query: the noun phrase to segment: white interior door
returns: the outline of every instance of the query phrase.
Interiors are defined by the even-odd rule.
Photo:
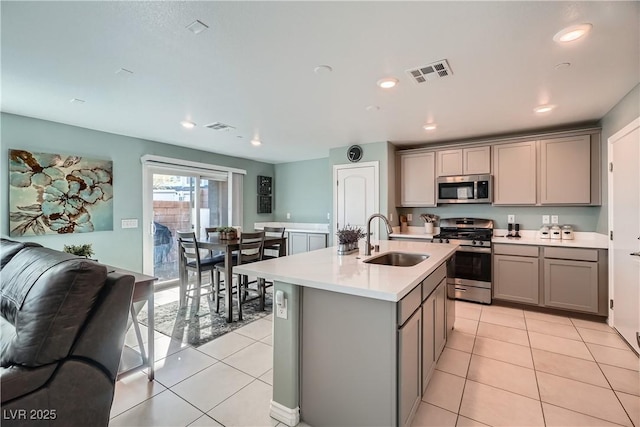
[[[609,257],[610,261],[610,276],[614,300],[613,317],[613,325],[624,338],[636,351],[640,352],[638,337],[640,330],[640,118],[639,118],[609,139],[609,159],[613,164],[613,170],[610,174],[609,191],[609,206],[610,230],[613,230],[613,239],[610,243]]]
[[[368,162],[354,165],[334,165],[334,203],[336,215],[334,232],[347,225],[361,227],[365,232],[366,222],[370,215],[379,212],[379,181],[378,162]],[[375,226],[373,240],[378,238],[377,228]]]

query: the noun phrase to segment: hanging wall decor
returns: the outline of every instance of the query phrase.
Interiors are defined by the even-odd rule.
[[[10,236],[78,233],[87,232],[113,230],[113,165],[111,161],[61,154],[38,153],[13,149],[9,153],[9,221]]]

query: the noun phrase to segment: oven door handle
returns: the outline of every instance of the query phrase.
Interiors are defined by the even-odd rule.
[[[464,246],[460,246],[457,248],[457,252],[465,252],[486,253],[491,253],[491,248],[487,247],[482,247]]]

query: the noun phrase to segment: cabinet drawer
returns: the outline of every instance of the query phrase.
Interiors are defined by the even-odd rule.
[[[547,258],[566,259],[582,261],[598,261],[598,253],[597,249],[566,248],[550,247],[544,247],[544,257]]]
[[[442,280],[446,278],[446,263],[443,263],[429,276],[422,282],[422,301],[426,300],[436,287],[440,284]]]
[[[421,285],[418,285],[408,294],[398,302],[397,319],[398,326],[405,323],[416,309],[420,306],[422,301],[421,296]]]
[[[538,257],[539,250],[538,246],[515,245],[503,244],[494,244],[493,247],[494,254],[501,255],[527,256],[534,257]]]

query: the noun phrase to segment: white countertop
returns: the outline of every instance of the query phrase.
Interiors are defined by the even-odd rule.
[[[253,224],[255,230],[261,230],[265,227],[284,227],[286,232],[302,232],[307,233],[326,234],[330,234],[330,229],[329,224],[317,223],[305,223],[283,222],[257,222]]]
[[[337,255],[337,246],[234,267],[234,272],[261,277],[307,287],[382,300],[397,302],[414,288],[455,252],[457,245],[447,244],[435,244],[420,242],[379,240],[380,252],[375,252],[370,256],[363,256],[365,242],[361,242],[359,254]],[[391,251],[422,254],[429,254],[428,259],[411,267],[396,267],[363,263],[364,260]]]
[[[591,232],[574,232],[574,239],[570,240],[563,240],[541,239],[537,230],[521,230],[519,235],[523,236],[520,239],[503,237],[507,234],[507,230],[499,229],[495,229],[492,243],[546,246],[563,247],[587,248],[608,249],[609,240],[607,235]],[[398,227],[394,227],[394,232],[388,236],[394,238],[422,240],[430,240],[434,234],[426,234],[424,227],[409,226],[407,231],[400,232]],[[437,234],[438,228],[433,232]]]
[[[570,240],[563,240],[541,239],[538,232],[534,230],[527,230],[519,231],[522,237],[518,239],[497,236],[506,236],[506,230],[494,230],[494,236],[492,239],[492,243],[514,244],[561,247],[586,248],[608,249],[609,240],[607,235],[591,232],[574,232],[574,239]]]

